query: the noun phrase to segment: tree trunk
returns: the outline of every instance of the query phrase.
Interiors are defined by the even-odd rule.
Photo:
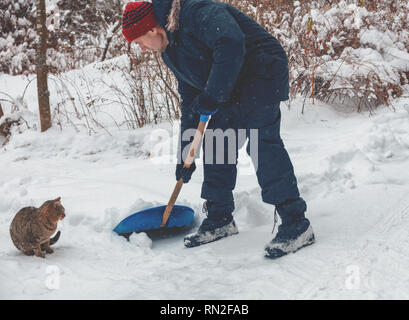
[[[37,48],[37,60],[36,64],[37,70],[37,80],[38,98],[39,108],[41,127],[41,133],[51,127],[51,115],[49,99],[48,82],[48,71],[46,61],[47,43],[47,39],[48,31],[46,25],[46,11],[45,0],[37,0],[37,33],[40,39]]]

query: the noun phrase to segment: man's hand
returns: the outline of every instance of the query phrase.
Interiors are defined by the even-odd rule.
[[[201,118],[200,120],[204,122],[208,122],[209,116],[215,114],[219,109],[219,105],[216,101],[206,94],[207,93],[201,92],[203,93],[198,94],[192,102],[190,106],[191,109],[196,112],[200,114]]]
[[[196,169],[196,166],[194,162],[193,162],[189,168],[183,168],[183,164],[177,164],[176,169],[175,176],[176,174],[176,179],[178,182],[181,177],[183,179],[183,183],[188,183],[190,180],[193,173]]]

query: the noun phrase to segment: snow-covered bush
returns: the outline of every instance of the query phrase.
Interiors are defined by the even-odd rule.
[[[0,73],[20,74],[24,72],[34,72],[35,50],[34,41],[36,37],[33,27],[35,23],[35,19],[33,12],[34,0],[27,1],[21,0],[17,1],[5,0],[0,1]]]
[[[53,66],[56,72],[66,71],[72,69],[81,67],[92,62],[118,56],[125,53],[127,49],[127,44],[120,31],[123,5],[129,1],[117,0],[108,2],[101,0],[92,1],[84,0],[73,1],[67,0],[59,0],[56,4],[59,11],[59,27],[50,35],[50,40],[52,47],[57,49],[58,53],[63,53],[65,58],[62,65],[57,62]]]
[[[94,1],[81,0],[77,1],[55,0],[46,0],[49,34],[49,48],[47,53],[49,70],[53,73],[62,72],[83,66],[106,57],[110,58],[125,53],[127,48],[125,39],[120,34],[120,27],[122,8],[125,1],[119,0],[108,2],[100,0]],[[17,1],[3,0],[0,3],[0,72],[14,75],[35,73],[35,61],[37,37],[35,27],[35,0],[21,0]],[[109,37],[113,38],[107,42]]]
[[[363,107],[371,108],[379,104],[390,105],[391,98],[400,97],[409,83],[409,2],[404,0],[379,1],[351,0],[312,1],[252,0],[245,2],[234,0],[226,0],[251,16],[260,23],[283,44],[289,58],[291,89],[292,96],[301,93],[308,97],[317,98],[327,102],[331,102],[355,104],[359,110]]]

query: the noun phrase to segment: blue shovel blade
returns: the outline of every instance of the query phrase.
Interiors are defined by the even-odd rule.
[[[143,231],[156,229],[160,228],[162,221],[162,216],[166,206],[160,206],[152,208],[143,210],[135,213],[122,220],[115,228],[116,229],[112,230],[118,234],[123,234],[133,232],[139,232]],[[194,210],[186,206],[176,205],[173,208],[166,226],[167,228],[176,227],[190,226],[193,222],[194,218]]]

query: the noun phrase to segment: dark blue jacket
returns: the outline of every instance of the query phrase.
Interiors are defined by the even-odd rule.
[[[239,90],[243,79],[254,77],[270,79],[272,83],[273,97],[273,102],[288,100],[289,89],[288,66],[287,57],[280,43],[262,27],[253,20],[232,6],[213,0],[182,0],[180,12],[177,18],[179,27],[176,31],[170,32],[167,28],[169,14],[174,0],[152,0],[155,16],[160,25],[165,28],[169,42],[167,49],[162,53],[162,57],[167,66],[172,70],[178,81],[178,88],[182,101],[182,113],[181,124],[182,130],[197,126],[198,119],[193,111],[211,111],[217,108],[222,108],[224,104],[231,102],[234,98],[234,92]]]

